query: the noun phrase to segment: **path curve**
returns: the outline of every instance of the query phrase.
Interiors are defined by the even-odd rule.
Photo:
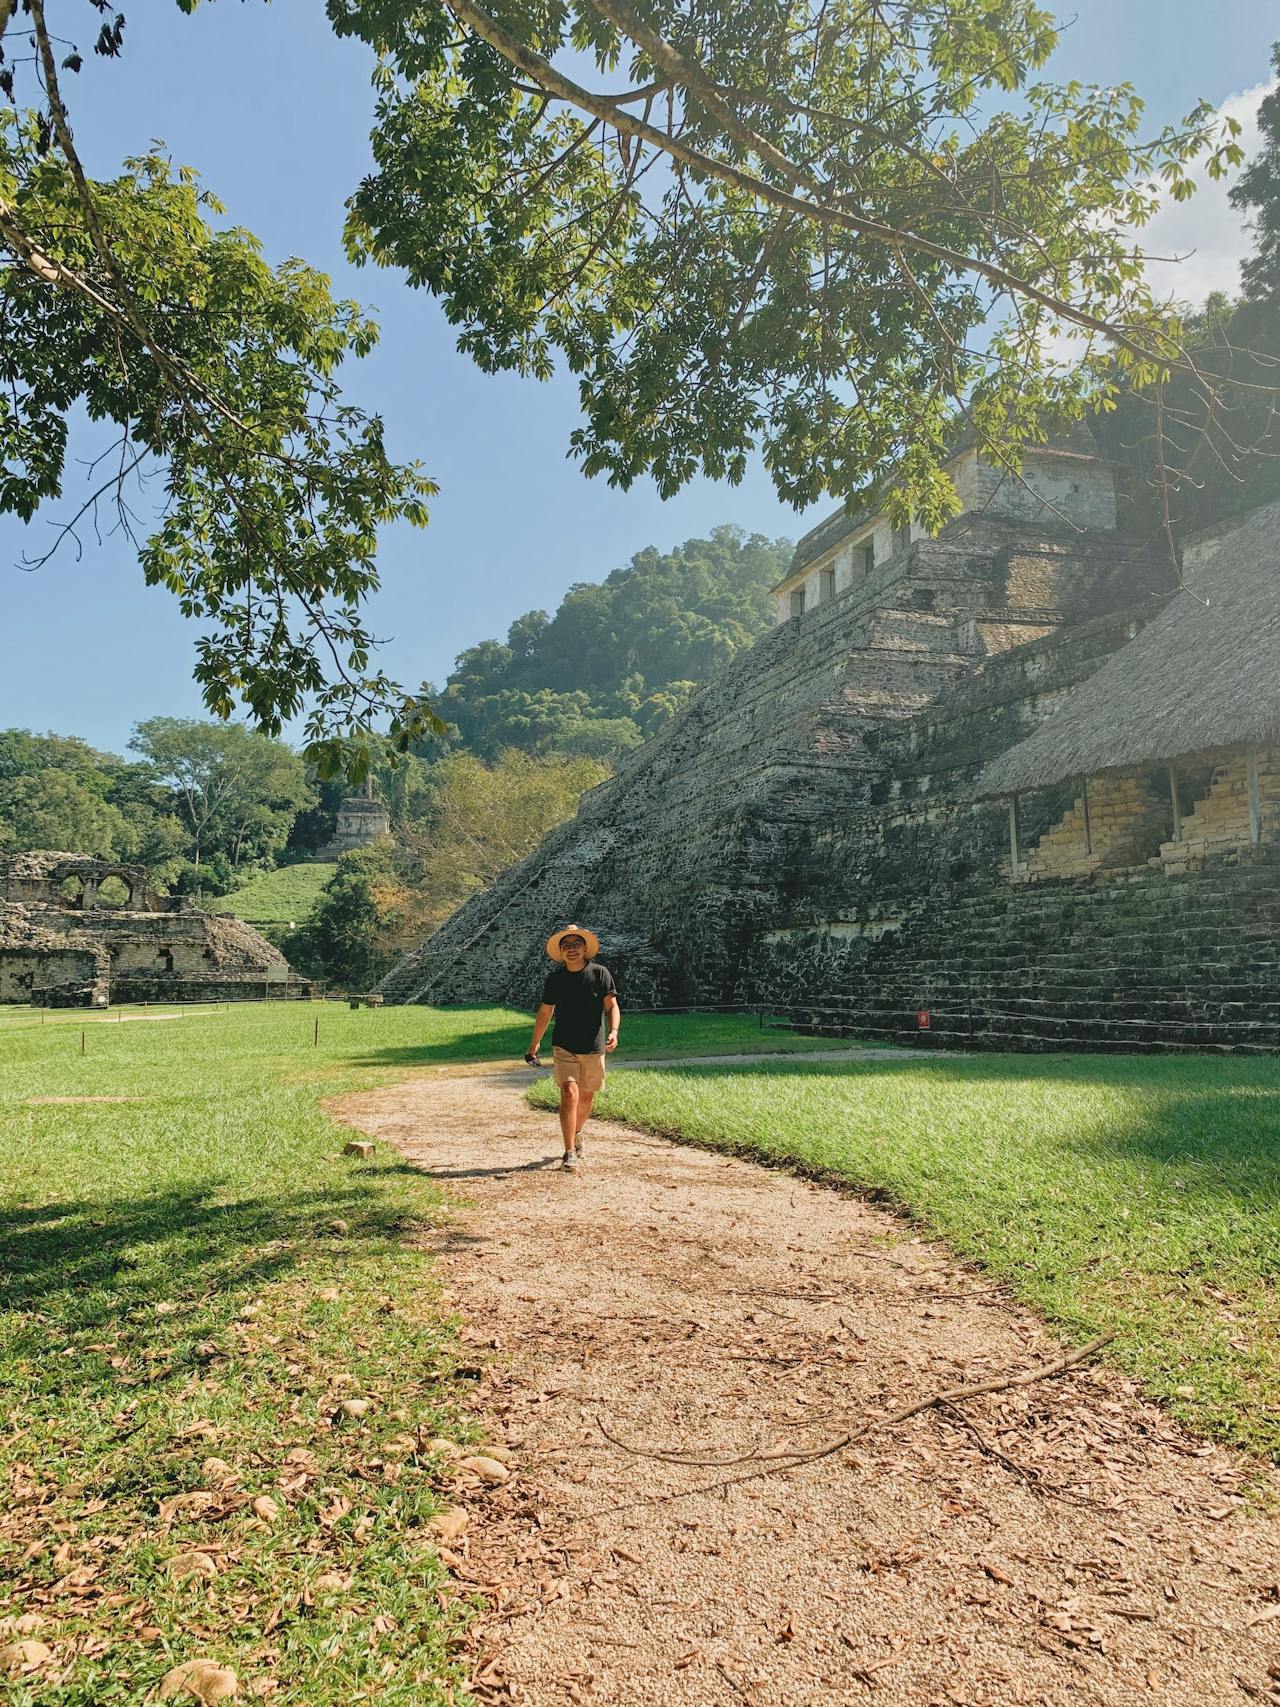
[[[459,1580],[485,1590],[474,1691],[482,1701],[605,1707],[833,1707],[869,1702],[916,1707],[1191,1707],[1280,1702],[1280,1579],[1276,1523],[1239,1497],[1258,1467],[1187,1436],[1121,1377],[1094,1367],[972,1402],[961,1417],[931,1411],[819,1464],[712,1492],[691,1492],[733,1474],[639,1458],[604,1435],[650,1450],[702,1448],[709,1458],[829,1438],[843,1420],[895,1408],[940,1389],[1027,1369],[1062,1350],[1043,1322],[899,1220],[847,1193],[614,1125],[592,1123],[588,1167],[578,1176],[560,1173],[555,1123],[522,1102],[527,1075],[430,1077],[336,1102],[335,1113],[439,1178],[459,1205],[431,1239],[482,1370],[474,1402],[490,1443],[510,1454],[510,1481],[469,1495],[470,1527],[445,1553]]]

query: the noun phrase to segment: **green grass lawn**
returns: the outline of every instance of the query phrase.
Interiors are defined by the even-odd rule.
[[[443,1213],[438,1191],[383,1147],[367,1162],[340,1154],[349,1133],[324,1114],[318,1099],[452,1062],[517,1061],[528,1043],[530,1017],[502,1008],[356,1010],[319,1002],[186,1010],[178,1020],[131,1008],[106,1015],[0,1009],[0,1431],[0,1618],[36,1617],[35,1628],[0,1624],[0,1646],[19,1638],[45,1643],[53,1658],[10,1687],[13,1707],[37,1701],[87,1707],[140,1701],[172,1666],[193,1658],[217,1660],[282,1704],[379,1701],[425,1707],[462,1698],[453,1648],[463,1610],[450,1596],[427,1527],[442,1502],[443,1461],[425,1445],[433,1436],[466,1437],[455,1338],[416,1234]],[[626,1032],[633,1053],[716,1052],[760,1043],[754,1017],[633,1016]],[[203,1549],[218,1574],[174,1577],[173,1556]],[[343,1416],[346,1399],[368,1401],[363,1417]],[[776,1033],[768,1040],[792,1048],[804,1041]]]
[[[750,1067],[613,1074],[598,1107],[603,1114],[716,1147],[827,1173],[891,1200],[1010,1286],[1076,1339],[1114,1328],[1118,1337],[1107,1353],[1196,1428],[1274,1457],[1280,1450],[1280,1061],[1251,1059],[1063,1056],[987,1056],[847,1062],[788,1061]]]
[[[324,886],[334,874],[337,865],[331,863],[290,865],[256,876],[241,888],[226,896],[208,899],[204,904],[209,911],[229,911],[248,923],[301,923],[312,913]]]

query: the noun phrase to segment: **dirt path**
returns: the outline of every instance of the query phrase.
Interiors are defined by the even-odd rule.
[[[600,1424],[630,1446],[731,1458],[760,1447],[823,1442],[852,1420],[948,1387],[1027,1369],[1061,1350],[1043,1324],[896,1219],[848,1195],[616,1126],[596,1125],[583,1174],[560,1174],[555,1125],[520,1100],[526,1077],[434,1077],[344,1101],[336,1111],[452,1186],[462,1206],[435,1238],[451,1293],[484,1357],[475,1403],[491,1443],[510,1452],[511,1480],[466,1494],[471,1526],[448,1557],[461,1581],[486,1589],[476,1693],[485,1701],[635,1707],[821,1707],[868,1702],[916,1707],[1111,1707],[1280,1703],[1280,1574],[1276,1524],[1237,1497],[1251,1466],[1186,1437],[1121,1378],[1093,1367],[969,1403],[961,1414],[930,1411],[817,1465],[708,1492],[691,1492],[742,1472],[658,1463],[611,1443]]]

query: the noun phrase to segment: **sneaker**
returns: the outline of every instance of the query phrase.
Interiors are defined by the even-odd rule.
[[[578,1160],[576,1154],[572,1151],[564,1153],[561,1164],[562,1171],[577,1171],[578,1165]]]

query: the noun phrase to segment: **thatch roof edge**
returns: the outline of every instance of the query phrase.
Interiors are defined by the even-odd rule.
[[[1188,583],[1158,616],[1071,694],[1066,703],[1022,741],[992,761],[979,777],[975,792],[979,798],[997,797],[1051,785],[1069,777],[1129,769],[1216,749],[1280,742],[1280,541],[1280,503],[1259,508],[1231,530],[1200,537],[1213,546],[1188,573]]]

